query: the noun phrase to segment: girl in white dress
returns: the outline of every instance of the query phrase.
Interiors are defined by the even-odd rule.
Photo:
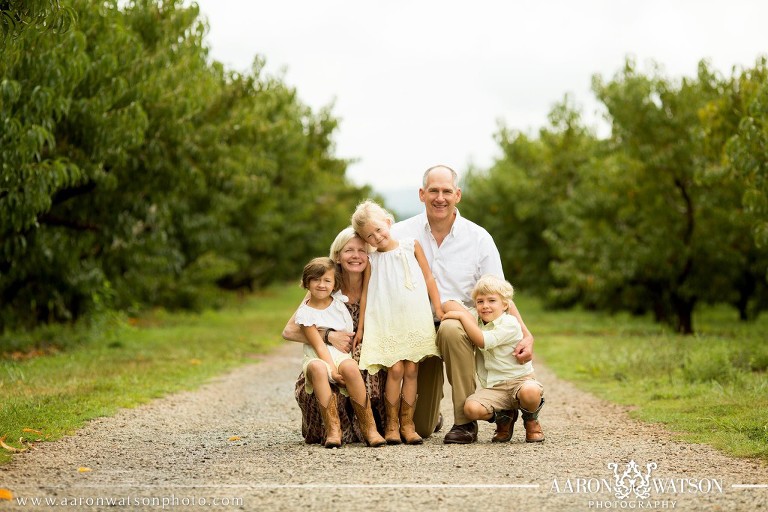
[[[353,320],[344,302],[347,298],[337,292],[341,284],[340,272],[332,259],[325,257],[313,259],[305,266],[302,277],[302,286],[309,291],[309,298],[301,304],[295,315],[295,320],[308,341],[304,346],[303,372],[306,378],[305,387],[307,394],[315,393],[325,428],[325,448],[341,447],[342,435],[335,396],[331,389],[331,383],[339,386],[341,392],[351,398],[357,419],[366,444],[370,446],[382,446],[386,442],[377,431],[366,389],[359,367],[350,353],[342,352],[331,345],[326,345],[319,333],[319,328],[349,332],[353,330]]]
[[[365,337],[360,356],[360,367],[372,373],[384,368],[388,370],[385,391],[385,405],[387,416],[384,436],[388,444],[399,444],[402,438],[409,444],[421,444],[423,439],[415,432],[413,416],[417,395],[418,362],[429,356],[440,355],[437,347],[431,300],[438,319],[443,315],[438,289],[420,244],[414,239],[396,240],[390,236],[390,228],[394,220],[393,216],[373,201],[367,200],[359,205],[352,217],[353,228],[365,241],[377,250],[370,254],[370,271],[366,271],[359,323],[354,343]]]

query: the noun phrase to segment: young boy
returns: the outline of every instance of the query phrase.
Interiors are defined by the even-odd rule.
[[[526,442],[544,442],[544,436],[537,416],[544,402],[542,385],[535,379],[531,361],[521,365],[512,354],[515,347],[523,336],[518,320],[506,312],[513,296],[513,286],[508,282],[493,275],[485,275],[479,279],[471,294],[476,307],[468,311],[460,302],[448,301],[443,305],[444,319],[456,319],[461,321],[470,340],[476,347],[476,371],[482,387],[467,398],[463,411],[470,420],[485,420],[496,423],[497,427],[492,442],[507,442],[512,438],[514,424],[518,415],[517,409],[521,409],[526,433]]]

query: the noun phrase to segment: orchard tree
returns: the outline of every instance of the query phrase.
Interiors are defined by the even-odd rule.
[[[768,73],[765,56],[758,61],[754,69],[745,71],[737,79],[737,91],[743,104],[743,112],[735,136],[729,140],[728,154],[733,175],[742,181],[744,188],[743,202],[753,223],[755,240],[759,247],[768,249]]]
[[[57,313],[65,314],[67,308],[63,304],[69,292],[58,285],[69,278],[67,268],[59,265],[59,258],[68,258],[73,247],[64,248],[60,236],[57,246],[52,246],[44,227],[45,217],[52,207],[56,196],[82,185],[87,179],[85,170],[56,151],[57,142],[55,134],[57,125],[69,112],[75,88],[85,77],[89,63],[84,35],[75,30],[60,33],[30,28],[19,32],[16,37],[4,41],[3,57],[0,62],[0,142],[1,175],[0,186],[0,294],[3,310],[0,316],[0,324],[17,316],[28,315],[30,310],[45,318],[57,317]]]
[[[762,56],[752,68],[734,71],[722,95],[703,110],[701,116],[704,123],[708,145],[715,153],[714,164],[701,173],[701,180],[718,183],[722,188],[732,190],[736,196],[735,205],[731,211],[731,216],[739,234],[737,242],[742,259],[741,272],[734,280],[735,294],[729,301],[738,309],[742,319],[752,319],[768,307],[768,230],[768,204],[765,199],[768,192],[767,166],[765,160],[768,156],[765,146],[768,139],[768,102],[768,68],[766,58]]]
[[[537,188],[528,171],[542,168],[543,152],[540,142],[523,134],[503,128],[497,137],[505,155],[487,171],[472,170],[463,178],[462,187],[464,192],[459,207],[463,216],[475,221],[487,229],[494,239],[499,250],[507,279],[520,289],[536,292],[546,287],[547,268],[540,265],[549,258],[548,246],[540,239],[545,220],[539,216],[531,195],[536,193]]]
[[[230,228],[238,234],[232,253],[237,255],[236,269],[221,278],[218,283],[228,288],[258,286],[278,278],[294,278],[308,257],[327,253],[329,244],[339,230],[349,223],[350,214],[356,204],[369,191],[351,185],[345,175],[347,162],[332,156],[335,149],[332,137],[338,126],[328,107],[314,114],[298,100],[296,91],[273,78],[261,78],[262,61],[258,58],[249,77],[233,77],[227,87],[238,100],[227,109],[230,119],[221,167],[241,168],[241,174],[230,184],[226,201]]]
[[[655,70],[648,76],[638,73],[632,60],[628,60],[624,69],[608,83],[596,76],[593,86],[596,94],[606,107],[612,128],[610,154],[580,186],[560,226],[553,226],[550,237],[562,262],[553,265],[559,277],[570,280],[570,287],[588,295],[592,303],[637,311],[651,309],[659,320],[669,322],[681,333],[693,333],[693,309],[699,301],[719,302],[732,288],[741,255],[736,239],[740,236],[730,212],[736,206],[734,189],[699,179],[701,171],[711,165],[705,146],[705,134],[699,115],[701,110],[722,93],[724,82],[702,61],[697,77],[674,83]]]
[[[69,31],[23,30],[9,42],[0,64],[1,173],[0,180],[0,326],[73,319],[102,304],[195,307],[206,303],[202,290],[213,285],[254,286],[293,274],[309,256],[325,253],[331,236],[348,222],[348,211],[364,191],[353,186],[345,179],[346,162],[334,157],[332,136],[338,125],[328,109],[313,114],[280,79],[261,76],[259,60],[250,74],[231,73],[209,59],[204,42],[206,27],[195,6],[187,7],[179,0],[137,0],[121,6],[116,2],[71,1],[78,22]]]
[[[549,115],[549,126],[541,129],[536,138],[502,127],[496,137],[504,155],[486,172],[473,171],[465,180],[464,185],[468,192],[460,205],[463,214],[479,222],[491,233],[500,251],[505,271],[511,281],[522,289],[545,296],[559,305],[570,304],[572,300],[550,294],[555,281],[549,266],[556,255],[544,237],[548,228],[561,222],[560,205],[570,199],[584,167],[592,160],[599,146],[595,135],[582,124],[580,114],[567,96],[562,102],[554,106]]]

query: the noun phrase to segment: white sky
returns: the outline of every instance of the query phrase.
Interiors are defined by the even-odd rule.
[[[500,120],[509,127],[532,133],[547,124],[547,113],[568,93],[581,108],[588,123],[599,128],[597,103],[589,87],[594,73],[609,79],[622,68],[626,55],[634,56],[644,72],[650,59],[660,63],[669,77],[695,76],[697,62],[705,58],[727,76],[733,66],[752,67],[760,55],[768,54],[768,1],[762,0],[578,0],[461,0],[393,0],[385,1],[345,0],[196,0],[211,29],[206,39],[213,57],[231,70],[248,71],[256,54],[266,57],[268,74],[277,75],[296,88],[301,101],[316,110],[333,102],[333,115],[342,121],[335,136],[337,157],[359,159],[347,169],[349,178],[357,184],[369,183],[379,192],[406,187],[418,188],[423,170],[432,165],[445,162],[461,173],[470,163],[486,169],[500,153],[494,138]]]

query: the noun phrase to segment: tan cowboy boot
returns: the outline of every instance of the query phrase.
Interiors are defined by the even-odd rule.
[[[328,403],[325,407],[318,401],[318,405],[321,414],[326,436],[324,447],[329,448],[340,447],[342,443],[342,435],[338,413],[336,396],[332,393]]]
[[[385,396],[384,400],[386,412],[386,419],[384,436],[387,444],[394,445],[401,443],[400,431],[399,414],[400,404],[391,404]]]
[[[353,399],[351,400],[359,426],[365,442],[367,446],[378,447],[386,444],[386,440],[378,433],[370,404],[369,397],[366,395],[365,405],[360,405]]]
[[[407,403],[406,399],[401,394],[399,419],[400,421],[400,434],[408,445],[422,444],[423,440],[416,431],[413,419],[415,403],[417,399],[415,400],[413,405]]]

